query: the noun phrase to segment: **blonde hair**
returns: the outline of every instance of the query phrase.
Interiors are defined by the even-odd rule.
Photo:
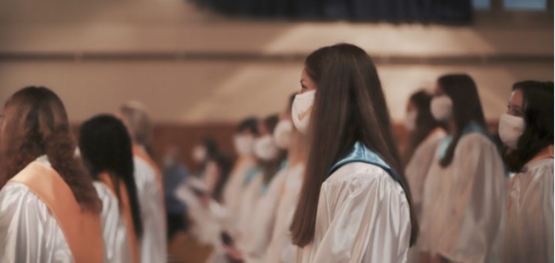
[[[145,105],[138,101],[129,101],[120,106],[120,114],[123,121],[131,132],[132,136],[133,142],[144,146],[148,145],[150,139],[152,127],[149,116],[148,111]]]

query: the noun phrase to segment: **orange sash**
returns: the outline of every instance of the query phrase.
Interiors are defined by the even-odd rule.
[[[35,161],[30,164],[14,177],[9,182],[17,182],[25,184],[29,189],[43,201],[57,221],[64,235],[76,263],[90,262],[94,263],[103,261],[104,256],[103,245],[103,239],[99,214],[94,214],[90,212],[82,211],[80,206],[77,202],[70,188],[56,171],[47,166]]]
[[[134,221],[133,221],[131,208],[129,204],[129,198],[127,193],[127,189],[124,183],[122,181],[120,184],[120,194],[121,202],[120,202],[122,206],[120,210],[123,214],[126,225],[127,234],[129,242],[131,257],[133,263],[139,263],[140,254],[136,234],[135,235]],[[104,173],[99,176],[100,180],[109,188],[114,196],[117,196],[114,185],[112,179],[108,174]]]
[[[549,158],[554,159],[554,145],[550,145],[538,153],[535,157],[531,159],[528,163],[539,160],[543,159],[547,159]],[[512,189],[518,178],[519,173],[517,173],[511,180],[509,189]],[[513,199],[509,198],[508,206],[508,210],[511,210],[512,206],[512,200]]]

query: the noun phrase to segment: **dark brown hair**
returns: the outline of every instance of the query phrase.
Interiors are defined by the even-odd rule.
[[[525,81],[513,84],[512,91],[521,90],[523,97],[523,103],[524,119],[526,126],[524,131],[518,140],[516,149],[508,152],[504,157],[508,167],[511,172],[522,172],[525,165],[536,155],[546,147],[553,144],[554,140],[554,114],[553,110],[554,104],[553,98],[554,86],[553,82]]]
[[[402,178],[405,194],[410,207],[411,227],[411,239],[410,244],[414,244],[419,230],[417,221],[412,206],[412,199],[404,173],[402,162],[394,139],[388,110],[376,68],[367,53],[358,47],[350,44],[340,44],[316,50],[306,58],[305,69],[317,87],[310,121],[308,138],[309,142],[309,152],[306,168],[305,175],[293,221],[291,227],[293,243],[301,247],[311,243],[314,237],[318,202],[321,186],[328,176],[332,166],[349,152],[357,141],[361,142],[367,147],[375,152]]]
[[[448,167],[451,163],[453,159],[457,144],[462,136],[463,131],[469,124],[473,123],[487,131],[486,125],[481,103],[476,84],[472,78],[466,74],[451,74],[443,76],[438,79],[438,84],[441,89],[453,102],[452,111],[452,118],[454,119],[456,130],[452,131],[449,131],[453,138],[453,139],[447,148],[444,156],[440,161],[440,165],[443,167]]]
[[[63,103],[55,93],[45,87],[27,87],[15,93],[6,103],[4,109],[5,117],[0,146],[0,189],[14,176],[32,162],[42,155],[47,156],[54,170],[56,170],[71,189],[75,198],[84,210],[95,212],[101,212],[101,203],[94,188],[92,178],[88,175],[81,162],[74,157],[76,145],[71,134],[67,115]]]
[[[404,151],[403,157],[405,164],[409,162],[414,152],[417,148],[428,136],[433,130],[441,126],[441,124],[433,118],[430,109],[430,105],[433,95],[429,93],[424,90],[420,90],[412,94],[409,100],[415,107],[417,111],[416,126],[414,131],[410,132],[408,137],[408,141],[407,146]]]
[[[122,200],[119,184],[123,183],[126,187],[135,233],[138,238],[142,237],[143,230],[137,189],[134,177],[134,166],[132,148],[132,142],[126,128],[122,122],[113,116],[107,115],[98,115],[86,121],[80,128],[79,142],[79,146],[82,158],[85,164],[94,180],[99,180],[100,174],[105,173],[109,174],[114,184],[114,189],[120,205],[120,211],[122,207]]]

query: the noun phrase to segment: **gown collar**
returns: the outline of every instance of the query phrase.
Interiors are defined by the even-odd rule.
[[[371,150],[366,147],[361,141],[356,141],[350,153],[333,165],[329,173],[328,172],[328,177],[336,171],[341,167],[349,163],[360,162],[374,165],[379,167],[384,170],[396,181],[404,188],[405,186],[399,175],[377,154]]]

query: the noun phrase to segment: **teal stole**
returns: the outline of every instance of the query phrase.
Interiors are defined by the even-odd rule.
[[[328,177],[341,167],[349,163],[358,162],[370,164],[379,167],[384,170],[396,181],[405,189],[405,184],[399,175],[376,153],[369,149],[361,142],[357,141],[354,145],[350,153],[333,165],[329,173],[328,172]]]
[[[463,130],[462,133],[461,138],[465,136],[466,135],[473,133],[479,133],[485,136],[491,140],[491,137],[488,131],[483,128],[483,127],[479,125],[474,122],[472,122],[466,126]],[[439,146],[439,156],[442,160],[448,147],[451,143],[453,139],[453,135],[448,136],[442,140]]]

